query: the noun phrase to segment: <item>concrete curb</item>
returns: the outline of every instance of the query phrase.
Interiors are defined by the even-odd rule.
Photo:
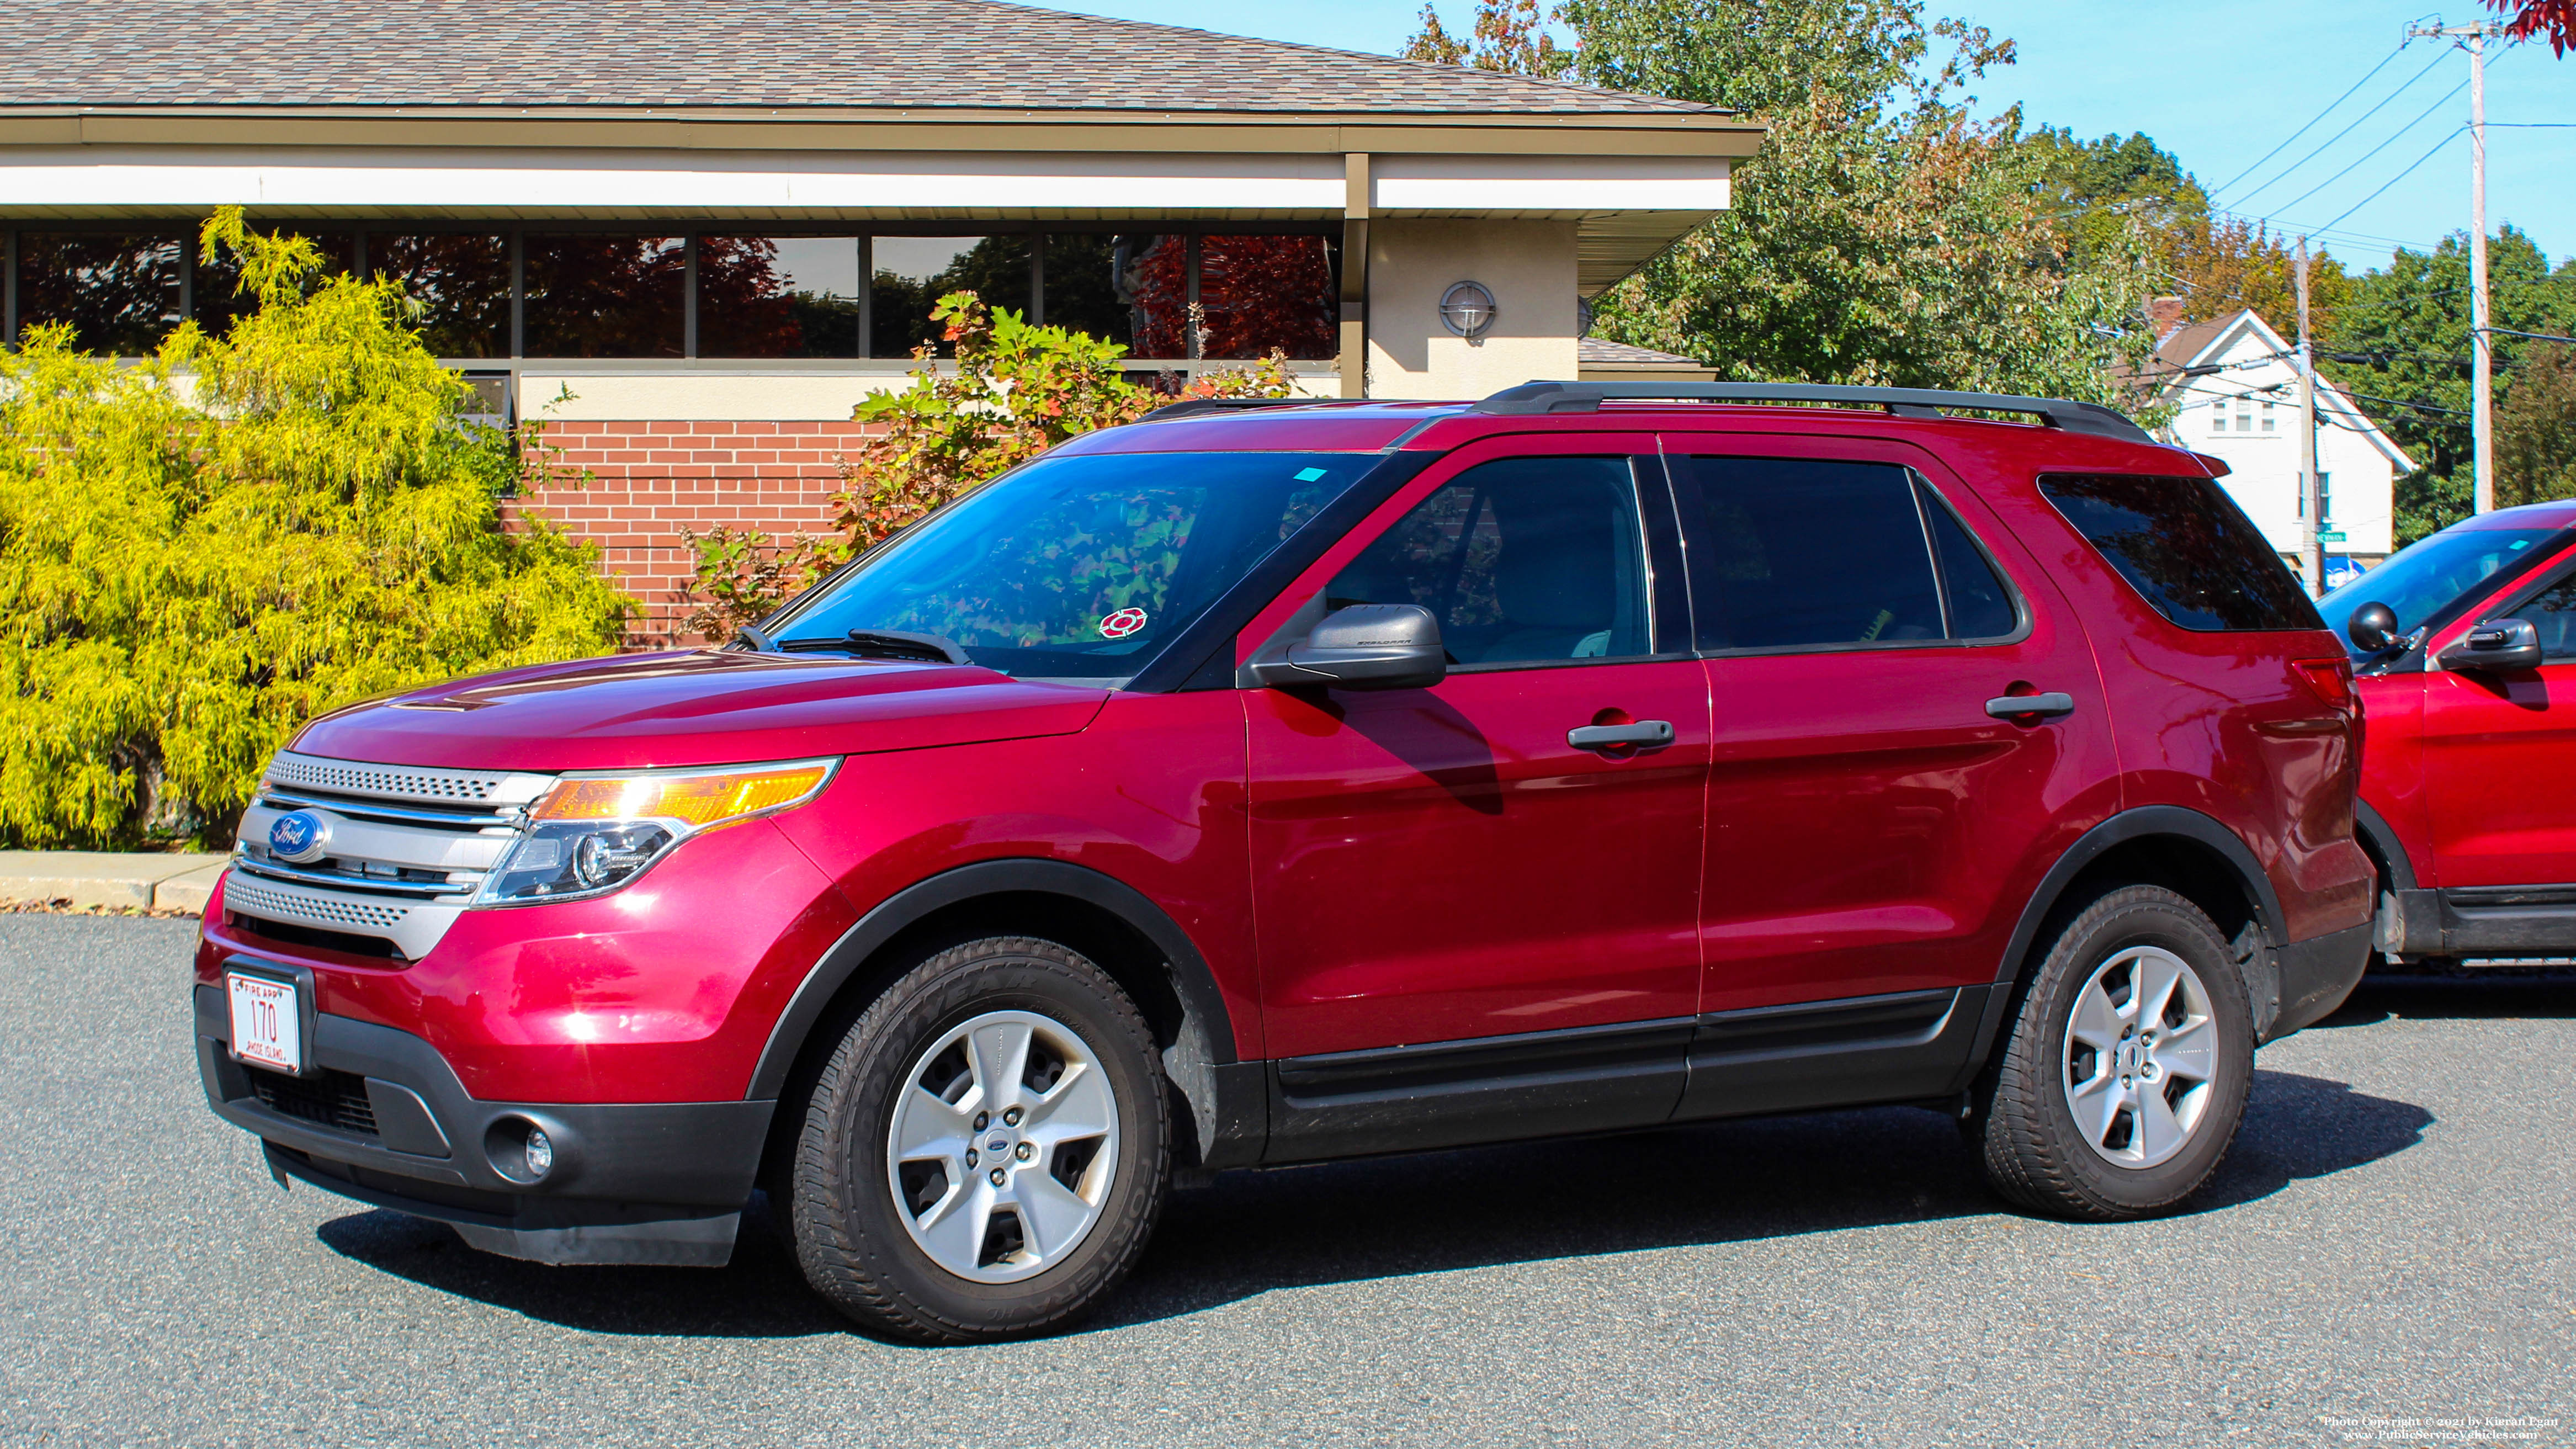
[[[229,856],[211,853],[119,853],[60,851],[0,851],[0,903],[67,903],[74,908],[151,909],[202,912]]]

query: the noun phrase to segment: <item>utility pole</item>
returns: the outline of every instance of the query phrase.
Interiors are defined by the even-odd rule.
[[[2324,496],[2319,485],[2312,342],[2310,316],[2309,257],[2307,239],[2302,236],[2296,254],[2298,388],[2296,414],[2300,445],[2301,543],[2311,594],[2320,598],[2326,592],[2323,533],[2325,522],[2320,513]]]
[[[2486,184],[2484,40],[2501,29],[2490,21],[2461,26],[2418,26],[2408,29],[2408,39],[2420,36],[2461,38],[2470,60],[2472,245],[2470,249],[2471,291],[2471,352],[2473,375],[2473,432],[2474,512],[2482,513],[2494,509],[2492,428],[2493,380],[2491,313],[2485,197]]]

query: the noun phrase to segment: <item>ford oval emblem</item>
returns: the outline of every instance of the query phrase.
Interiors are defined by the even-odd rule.
[[[320,858],[328,847],[330,833],[327,820],[311,812],[299,810],[282,815],[272,822],[268,834],[268,843],[272,856],[291,863],[302,864]]]

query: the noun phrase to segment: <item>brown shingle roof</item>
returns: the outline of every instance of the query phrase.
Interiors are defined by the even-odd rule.
[[[995,109],[1058,111],[1366,112],[1504,114],[1723,114],[1696,103],[1212,32],[1070,14],[986,0],[7,0],[0,4],[0,106],[408,106]]]

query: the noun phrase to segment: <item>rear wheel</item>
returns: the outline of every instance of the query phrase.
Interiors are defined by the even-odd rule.
[[[906,974],[854,1022],[814,1083],[796,1152],[789,1218],[800,1266],[818,1292],[867,1327],[920,1342],[962,1342],[1030,1334],[1061,1326],[1098,1304],[1130,1270],[1157,1218],[1169,1173],[1166,1099],[1150,1032],[1123,991],[1091,962],[1055,942],[993,937],[939,952]]]
[[[2100,1220],[2131,1218],[2171,1208],[2206,1183],[2222,1159],[2241,1121],[2252,1073],[2253,1029],[2243,981],[2217,928],[2186,898],[2156,886],[2130,886],[2107,893],[2063,925],[2020,1002],[2010,1040],[1981,1088],[1967,1127],[1991,1182],[2005,1197],[2037,1210]]]

